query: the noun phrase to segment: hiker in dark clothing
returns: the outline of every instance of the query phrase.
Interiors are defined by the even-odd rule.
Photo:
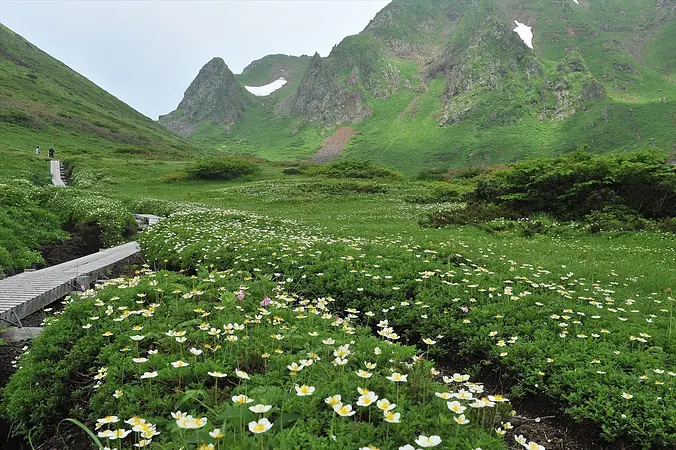
[[[48,155],[50,159],[53,159],[54,157],[54,152],[55,152],[53,147],[50,147],[49,152],[48,150]]]

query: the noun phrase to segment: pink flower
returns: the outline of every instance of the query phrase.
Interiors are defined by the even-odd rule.
[[[240,290],[237,294],[236,298],[240,301],[242,301],[243,300],[245,296],[245,292],[242,290]]]
[[[266,307],[271,304],[271,299],[267,296],[265,296],[263,300],[260,303],[261,306]]]

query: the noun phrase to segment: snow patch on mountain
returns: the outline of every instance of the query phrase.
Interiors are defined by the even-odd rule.
[[[245,86],[245,89],[251,93],[256,96],[262,97],[267,96],[278,90],[284,86],[288,81],[282,77],[277,80],[267,85],[261,86]]]
[[[528,27],[528,26],[515,20],[514,22],[518,26],[512,31],[515,31],[529,48],[534,48],[532,43],[533,39],[532,27]]]

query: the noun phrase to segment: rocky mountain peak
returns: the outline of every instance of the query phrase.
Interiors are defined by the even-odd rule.
[[[232,72],[221,58],[215,57],[201,68],[197,76],[186,91],[182,100],[175,111],[159,118],[160,123],[175,133],[185,136],[192,134],[198,125],[205,122],[227,125],[232,123],[241,118],[250,101],[248,94],[235,78]]]

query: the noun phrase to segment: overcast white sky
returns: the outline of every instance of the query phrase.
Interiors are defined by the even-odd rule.
[[[238,1],[102,0],[0,0],[0,22],[144,114],[154,119],[175,109],[187,88],[202,66],[214,56],[221,56],[233,72],[238,73],[251,62],[269,54],[313,55],[318,50],[323,57],[345,37],[360,32],[390,0],[242,0]]]

